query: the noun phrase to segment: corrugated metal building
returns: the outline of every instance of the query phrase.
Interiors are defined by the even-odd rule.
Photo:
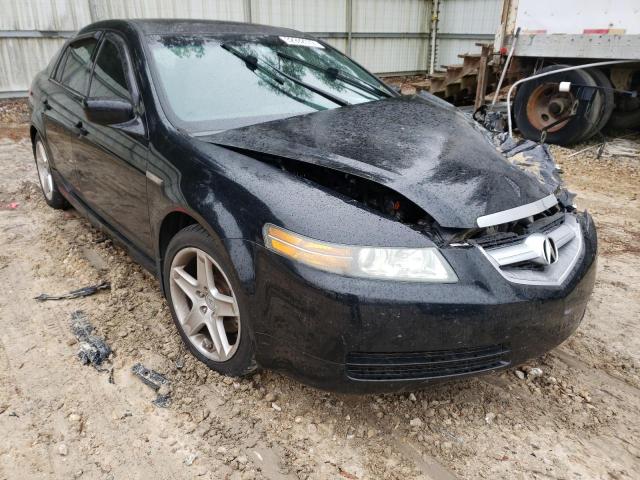
[[[440,0],[438,17],[436,59],[436,66],[462,63],[457,55],[467,53],[480,52],[480,47],[475,46],[476,42],[493,43],[495,33],[500,24],[503,0]]]
[[[35,74],[45,66],[67,37],[90,22],[112,18],[189,18],[243,21],[289,27],[314,34],[351,56],[374,72],[380,74],[423,72],[428,69],[430,51],[430,31],[435,0],[0,0],[0,97],[24,94]],[[499,22],[502,0],[439,0],[437,17],[438,21],[435,66],[458,63],[457,55],[478,50],[474,42],[491,41]]]

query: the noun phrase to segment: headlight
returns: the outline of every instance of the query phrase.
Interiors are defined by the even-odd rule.
[[[457,283],[458,277],[436,247],[415,248],[398,248],[349,246],[324,242],[311,239],[267,223],[263,230],[265,244],[267,248],[281,255],[319,269],[348,276],[405,281],[444,283]]]

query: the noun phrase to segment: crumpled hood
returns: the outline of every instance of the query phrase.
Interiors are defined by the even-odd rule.
[[[322,166],[373,180],[398,192],[422,208],[443,227],[474,228],[478,217],[530,203],[549,195],[550,189],[507,161],[462,114],[438,101],[417,96],[397,97],[228,130],[201,139],[221,146],[278,156]]]

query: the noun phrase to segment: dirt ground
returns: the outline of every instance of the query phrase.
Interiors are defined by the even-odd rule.
[[[347,479],[474,479],[479,478],[628,479],[639,478],[640,461],[640,159],[617,157],[596,160],[595,148],[569,158],[586,144],[571,150],[553,147],[571,189],[578,193],[577,205],[592,212],[598,226],[600,245],[597,285],[581,327],[563,346],[521,368],[445,384],[403,395],[344,396],[317,391],[268,370],[241,380],[226,379],[198,363],[183,349],[156,281],[74,211],[55,211],[46,206],[39,190],[22,106],[0,103],[0,441],[0,479],[63,478],[102,479],[276,479],[280,478]],[[79,346],[70,329],[71,314],[81,309],[114,351],[103,372],[81,364],[77,356]],[[162,409],[152,403],[157,394],[130,372],[137,361],[164,374],[171,380],[171,406]],[[112,288],[87,298],[44,302],[34,301],[36,294],[66,292],[103,280],[111,281]]]

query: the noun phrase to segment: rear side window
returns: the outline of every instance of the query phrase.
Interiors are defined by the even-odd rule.
[[[62,84],[83,95],[86,95],[88,89],[92,62],[92,56],[97,45],[97,40],[93,38],[89,38],[78,41],[72,44],[68,47],[63,61],[64,65],[58,72],[58,79]]]
[[[90,89],[89,96],[93,98],[113,98],[131,100],[131,96],[129,92],[127,81],[124,58],[119,48],[111,40],[105,40],[99,52],[95,67]]]

